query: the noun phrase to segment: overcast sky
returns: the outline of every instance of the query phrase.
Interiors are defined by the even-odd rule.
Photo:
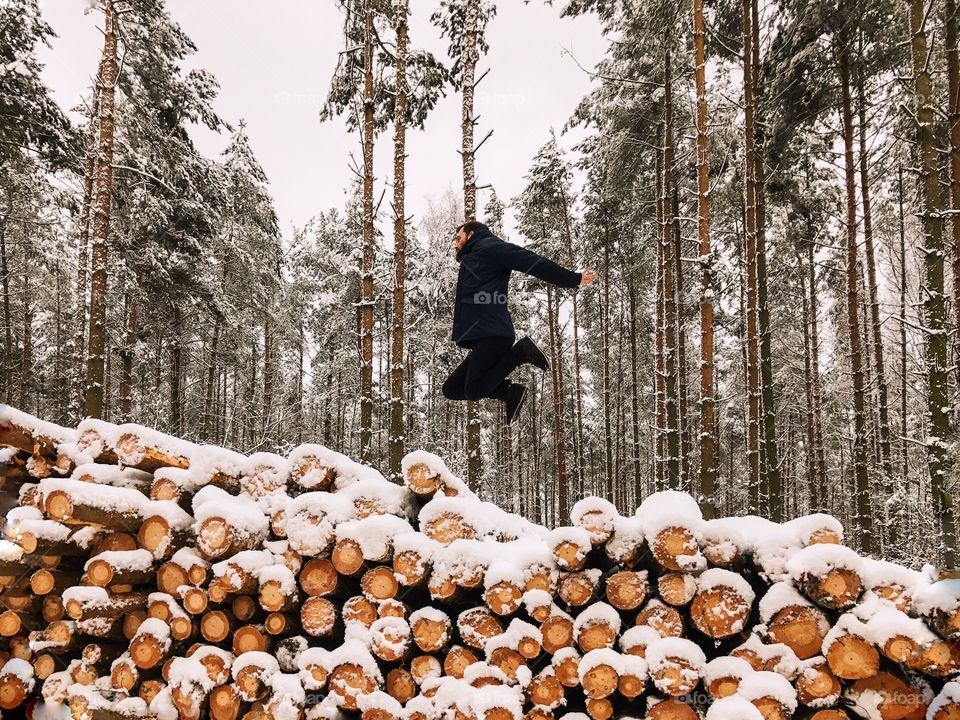
[[[284,236],[321,210],[342,205],[351,174],[348,165],[351,151],[359,157],[357,136],[346,131],[343,121],[321,123],[318,116],[341,45],[342,16],[334,0],[168,0],[169,11],[199,48],[189,66],[202,66],[214,74],[222,87],[214,108],[230,123],[245,119],[252,145],[268,176]],[[490,54],[481,61],[481,69],[491,68],[477,91],[478,140],[491,128],[495,132],[477,156],[478,183],[491,183],[505,202],[522,190],[523,177],[536,150],[547,140],[551,126],[559,132],[592,82],[580,67],[593,68],[605,47],[596,18],[560,19],[559,10],[540,1],[502,0],[489,30]],[[98,12],[83,13],[89,0],[41,0],[42,12],[59,37],[42,53],[46,80],[62,107],[73,107],[90,86],[100,53],[102,15]],[[424,198],[461,185],[459,96],[450,92],[428,119],[425,130],[408,133],[407,204],[416,221],[425,205]],[[411,43],[445,56],[445,43],[428,21],[437,0],[412,0]],[[389,135],[380,135],[375,152],[375,171],[379,181],[388,177],[392,167],[392,142]],[[193,133],[200,150],[214,158],[224,147],[227,138],[199,129]],[[559,141],[569,148],[581,135],[571,133]]]

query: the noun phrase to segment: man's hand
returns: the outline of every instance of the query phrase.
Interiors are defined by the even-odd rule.
[[[593,269],[588,267],[579,271],[581,275],[581,280],[580,285],[583,286],[587,285],[593,282],[599,278],[596,273]]]

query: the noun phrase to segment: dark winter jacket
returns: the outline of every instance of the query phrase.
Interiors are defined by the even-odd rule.
[[[458,254],[459,269],[454,312],[452,340],[461,347],[481,337],[515,337],[512,319],[507,306],[507,295],[511,271],[519,271],[560,287],[573,288],[580,284],[581,274],[566,269],[528,249],[504,241],[487,230],[479,230],[473,234]]]

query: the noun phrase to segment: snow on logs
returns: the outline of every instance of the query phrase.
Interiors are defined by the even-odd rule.
[[[756,517],[704,519],[692,497],[678,492],[655,493],[627,516],[602,498],[583,498],[572,507],[570,526],[547,529],[481,500],[436,456],[418,450],[403,458],[404,484],[389,483],[379,472],[320,445],[301,445],[286,457],[261,451],[250,456],[189,442],[142,427],[85,419],[77,429],[57,427],[5,406],[0,411],[0,488],[18,505],[6,515],[0,560],[0,710],[16,709],[34,695],[68,706],[73,718],[107,719],[320,720],[345,712],[365,720],[571,720],[624,718],[716,720],[960,719],[960,582],[859,555],[843,545],[843,529],[834,518],[819,513],[778,524]]]

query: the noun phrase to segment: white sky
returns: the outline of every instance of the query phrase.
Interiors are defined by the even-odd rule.
[[[192,64],[211,71],[222,87],[214,108],[231,125],[244,118],[253,147],[268,176],[285,237],[322,209],[343,206],[344,190],[350,181],[349,156],[352,151],[359,157],[357,136],[347,132],[341,120],[321,124],[318,116],[341,45],[341,14],[333,0],[168,0],[169,11],[199,48]],[[480,65],[491,70],[477,91],[478,141],[491,127],[495,132],[477,156],[478,183],[491,183],[505,202],[522,190],[523,177],[536,150],[547,140],[550,127],[560,130],[591,85],[590,77],[576,64],[592,69],[606,47],[596,18],[560,19],[558,6],[547,6],[541,1],[502,0],[489,30],[490,53]],[[39,54],[46,67],[43,76],[64,109],[74,106],[90,86],[101,48],[100,12],[83,13],[90,0],[41,0],[42,13],[59,37]],[[425,206],[424,198],[461,185],[459,96],[450,92],[428,119],[425,131],[408,132],[407,205],[416,222]],[[437,0],[412,0],[411,42],[445,57],[446,42],[428,20]],[[379,136],[375,154],[375,171],[379,182],[387,178],[392,169],[392,140],[389,133]],[[227,139],[202,129],[192,133],[201,151],[214,158],[222,150]],[[571,133],[559,141],[568,148],[582,135]],[[481,212],[487,196],[480,195]]]

